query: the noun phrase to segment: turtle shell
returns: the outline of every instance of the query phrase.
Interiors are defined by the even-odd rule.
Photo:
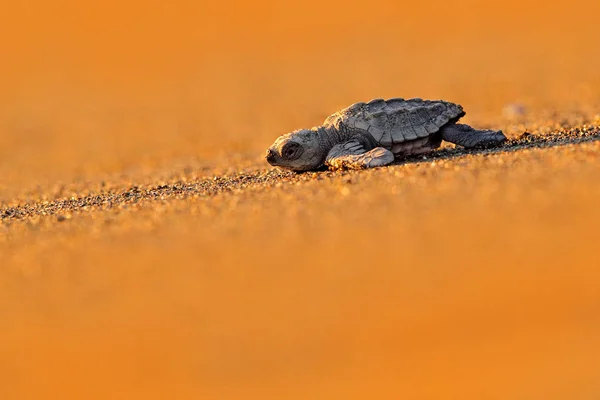
[[[455,122],[466,114],[460,105],[440,100],[436,101],[424,100],[418,98],[412,99],[393,98],[387,100],[375,99],[366,103],[362,102],[354,104],[328,117],[324,122],[324,126],[332,126],[338,129],[347,130],[359,130],[371,135],[381,147],[391,148],[395,145],[430,137],[447,124]]]

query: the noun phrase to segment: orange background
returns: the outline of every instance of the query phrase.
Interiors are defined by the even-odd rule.
[[[567,109],[574,100],[590,103],[597,100],[599,51],[597,23],[599,3],[592,1],[514,1],[492,2],[478,1],[376,2],[372,4],[335,1],[271,2],[107,1],[93,5],[85,2],[58,0],[50,2],[30,0],[4,3],[0,19],[0,46],[3,56],[0,79],[0,134],[5,145],[0,148],[0,184],[5,202],[12,198],[19,187],[28,188],[43,183],[80,179],[103,172],[114,173],[130,168],[192,158],[210,159],[233,152],[259,154],[280,133],[321,122],[325,116],[351,103],[374,97],[413,97],[446,98],[462,103],[468,111],[467,121],[492,123],[507,102],[524,102],[534,110]]]

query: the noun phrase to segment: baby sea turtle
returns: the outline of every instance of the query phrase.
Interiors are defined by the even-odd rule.
[[[332,169],[358,169],[382,166],[392,163],[395,159],[410,155],[422,154],[438,148],[443,140],[468,148],[498,145],[507,139],[501,131],[487,130],[477,130],[467,125],[456,123],[465,113],[461,105],[440,100],[436,101],[395,98],[388,100],[378,99],[357,103],[328,117],[321,126],[299,130],[280,136],[267,151],[266,159],[271,165],[298,171],[314,170],[326,166]]]

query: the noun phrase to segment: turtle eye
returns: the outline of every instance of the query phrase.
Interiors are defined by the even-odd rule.
[[[282,153],[282,154],[285,158],[289,159],[293,158],[296,154],[298,150],[299,146],[297,143],[290,143],[284,147]]]

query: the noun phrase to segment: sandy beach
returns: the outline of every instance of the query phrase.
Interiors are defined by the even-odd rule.
[[[186,1],[111,1],[96,5],[60,0],[12,3],[5,9],[0,39],[5,54],[0,81],[0,393],[2,399],[504,399],[597,399],[600,392],[600,260],[597,250],[597,229],[600,223],[600,34],[596,25],[600,9],[595,1],[501,2],[354,3],[337,1],[292,3],[275,1],[210,3]],[[510,140],[497,149],[467,150],[447,144],[432,154],[400,160],[391,166],[362,171],[292,173],[268,166],[263,151],[282,133],[321,124],[328,115],[355,102],[388,97],[443,99],[460,103],[466,109],[465,124],[504,131]]]

